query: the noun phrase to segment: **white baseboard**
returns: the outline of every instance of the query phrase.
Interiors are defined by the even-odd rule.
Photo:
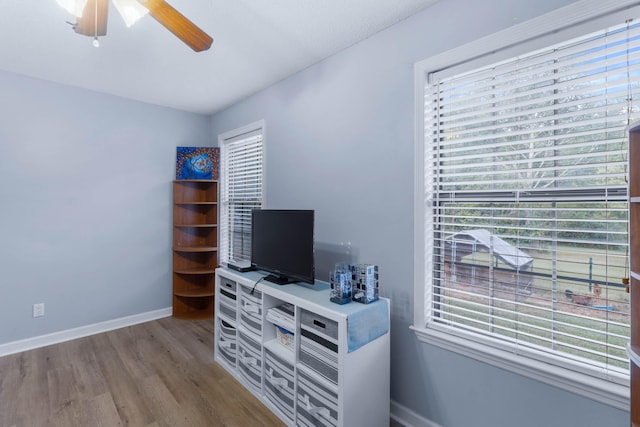
[[[390,417],[395,421],[407,427],[441,427],[440,425],[430,420],[425,418],[408,408],[400,404],[393,400],[391,400],[390,413],[391,411]]]
[[[3,344],[0,344],[0,357],[20,352],[55,344],[104,332],[154,320],[172,315],[172,307],[168,307],[161,309],[152,311],[110,320],[80,327],[57,332],[16,341]]]

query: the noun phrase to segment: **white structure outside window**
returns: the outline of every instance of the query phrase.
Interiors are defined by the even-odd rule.
[[[640,14],[633,2],[584,0],[455,50],[421,62],[416,67],[416,210],[415,331],[420,339],[575,392],[622,409],[628,409],[629,360],[625,349],[630,336],[629,297],[622,280],[628,275],[627,188],[627,126],[640,117],[640,22],[632,19]]]
[[[264,160],[264,134],[265,128],[263,120],[226,133],[219,136],[219,145],[221,150],[220,175],[221,179],[220,202],[220,263],[250,261],[251,255],[251,210],[262,208],[264,201],[264,182],[263,178]]]

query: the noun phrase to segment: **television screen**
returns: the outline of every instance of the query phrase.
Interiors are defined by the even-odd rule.
[[[272,273],[264,279],[274,283],[283,284],[298,282],[314,283],[314,210],[293,210],[257,209],[252,211],[251,264],[257,269]]]

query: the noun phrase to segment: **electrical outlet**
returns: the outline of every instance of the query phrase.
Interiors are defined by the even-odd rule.
[[[45,312],[45,304],[43,303],[38,303],[33,305],[33,317],[39,317],[44,316]]]

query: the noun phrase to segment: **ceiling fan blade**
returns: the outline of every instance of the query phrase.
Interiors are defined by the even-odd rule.
[[[163,0],[139,0],[149,11],[150,15],[195,51],[197,52],[209,49],[214,40],[207,34],[174,8]]]
[[[108,12],[108,0],[88,0],[85,6],[82,17],[78,18],[74,27],[74,31],[79,34],[93,37],[106,35]]]

